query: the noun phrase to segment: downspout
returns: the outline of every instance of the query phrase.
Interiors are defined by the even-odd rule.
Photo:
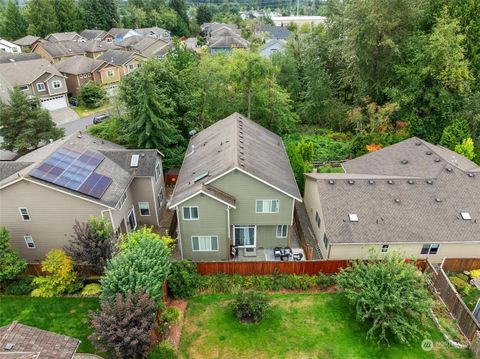
[[[111,209],[106,209],[108,210],[103,210],[101,211],[101,215],[104,219],[105,215],[104,217],[104,212],[109,212],[109,216],[112,228],[113,233],[115,231],[115,227],[113,219],[113,216],[111,212]]]
[[[227,204],[226,208],[227,208],[227,246],[227,256],[230,260],[231,258],[231,254],[230,247],[231,243],[230,232],[230,208]]]
[[[158,206],[157,200],[157,196],[155,192],[154,183],[154,178],[152,177],[150,177],[151,181],[152,189],[153,200],[155,208],[156,220],[157,226],[160,227],[159,219]]]
[[[183,254],[183,248],[182,244],[180,220],[178,208],[178,206],[174,209],[176,210],[177,222],[178,229],[177,238],[181,239],[178,241],[180,249],[181,259],[182,260],[184,259]]]

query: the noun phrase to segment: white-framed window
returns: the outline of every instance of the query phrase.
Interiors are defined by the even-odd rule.
[[[327,235],[326,237],[326,233],[324,233],[323,242],[326,250],[327,248],[328,250],[329,241]]]
[[[27,235],[24,236],[24,239],[28,248],[35,248],[35,244],[32,236],[27,234]]]
[[[383,244],[381,247],[381,253],[387,253],[389,249],[389,245],[387,244]]]
[[[286,225],[277,225],[276,228],[276,237],[279,238],[286,238],[288,234],[288,226]]]
[[[20,207],[19,210],[20,213],[23,221],[30,221],[30,219],[31,219],[27,208],[23,207]]]
[[[279,211],[279,200],[275,199],[270,199],[268,200],[256,200],[256,213],[278,213]]]
[[[192,251],[196,252],[197,251],[218,251],[218,236],[192,236]]]
[[[52,85],[54,89],[60,89],[62,86],[61,81],[57,80],[53,81],[52,80]]]
[[[422,246],[421,253],[423,255],[434,255],[438,253],[439,248],[439,244],[425,244]]]
[[[134,70],[134,64],[129,64],[129,70],[132,71]]]
[[[161,172],[160,163],[157,163],[155,167],[154,177],[155,181],[155,183],[158,183],[159,177],[160,179]]]
[[[28,90],[28,86],[26,85],[22,85],[18,87],[20,88],[20,90],[24,91]]]
[[[234,240],[235,246],[240,247],[255,247],[256,243],[256,226],[252,225],[234,225]]]
[[[108,70],[107,73],[107,77],[113,77],[114,75],[114,74],[113,70]]]
[[[140,215],[143,216],[150,216],[150,211],[149,202],[140,202],[138,203],[139,211]]]
[[[118,203],[118,207],[120,210],[123,206],[127,198],[127,192],[125,191],[120,198]]]
[[[129,230],[132,231],[133,231],[136,229],[137,225],[134,208],[132,207],[129,212],[127,217]]]
[[[193,206],[191,207],[183,207],[182,209],[183,215],[183,219],[186,220],[198,220],[199,218],[199,212],[198,207]]]
[[[39,83],[37,83],[36,86],[38,91],[41,92],[45,91],[46,90],[45,83],[41,82]]]
[[[316,215],[315,220],[318,228],[320,228],[321,221],[320,217],[318,213],[318,211],[316,211]]]

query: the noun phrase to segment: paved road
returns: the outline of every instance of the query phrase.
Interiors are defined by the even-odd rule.
[[[69,135],[76,132],[81,131],[85,131],[86,128],[93,123],[93,117],[99,114],[107,113],[109,112],[108,110],[102,112],[85,117],[60,125],[59,127],[65,129],[65,135]]]

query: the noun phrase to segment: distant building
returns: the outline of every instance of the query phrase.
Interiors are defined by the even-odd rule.
[[[275,16],[271,18],[275,26],[285,26],[292,25],[301,26],[306,24],[311,25],[320,25],[326,22],[327,18],[323,16]]]
[[[21,47],[23,51],[32,51],[33,47],[38,43],[47,41],[37,36],[28,35],[26,36],[21,38],[14,41],[15,44],[20,46]]]
[[[88,40],[105,41],[103,42],[112,43],[114,40],[114,36],[108,32],[101,30],[90,29],[86,29],[81,32],[80,35],[81,36]]]
[[[265,25],[261,25],[258,32],[265,38],[279,40],[287,40],[290,35],[290,31],[287,27],[279,26]]]
[[[285,41],[281,40],[270,40],[266,42],[266,44],[261,47],[260,51],[260,55],[263,57],[270,57],[274,54],[276,53],[285,51]]]
[[[0,38],[0,52],[17,53],[18,53],[22,52],[21,47],[18,45],[9,41]]]
[[[73,32],[63,32],[59,33],[54,33],[50,34],[45,37],[46,40],[51,42],[68,41],[74,41],[76,42],[85,41],[87,40],[78,34],[79,33]]]

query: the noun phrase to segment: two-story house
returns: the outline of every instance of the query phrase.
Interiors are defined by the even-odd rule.
[[[31,52],[33,48],[37,43],[43,42],[47,41],[42,38],[37,36],[28,35],[26,36],[21,38],[14,41],[15,44],[21,47],[22,51],[27,52]]]
[[[122,50],[109,50],[101,55],[98,59],[109,63],[119,67],[122,69],[121,73],[121,77],[125,76],[132,72],[137,68],[141,67],[141,63],[147,59],[147,57],[139,53]]]
[[[182,258],[198,261],[214,261],[231,259],[232,252],[237,260],[266,260],[269,252],[273,253],[273,248],[291,246],[293,215],[295,201],[302,201],[281,137],[239,114],[235,113],[230,116],[208,127],[191,138],[169,206],[176,211],[178,222],[178,241]]]
[[[33,47],[32,52],[36,53],[52,63],[56,63],[66,58],[71,57],[76,55],[80,55],[84,56],[85,52],[84,48],[80,42],[68,40],[66,41],[46,42],[42,42],[38,43]]]
[[[0,98],[4,103],[9,100],[11,91],[17,86],[27,95],[38,99],[40,107],[49,110],[53,110],[68,107],[67,98],[67,88],[65,78],[54,66],[44,59],[35,59],[23,61],[11,61],[7,63],[0,63]]]
[[[119,67],[101,60],[97,60],[82,56],[75,56],[64,60],[54,65],[66,78],[66,82],[68,91],[68,96],[77,96],[79,88],[91,80],[104,86],[109,96],[115,95],[117,85],[121,78],[122,69]]]
[[[155,38],[149,37],[143,37],[133,36],[126,39],[118,45],[128,51],[136,52],[144,56],[148,57],[159,58],[163,58],[170,50],[173,45],[169,42]]]
[[[50,42],[73,41],[78,42],[87,40],[76,32],[61,32],[59,33],[53,33],[46,36],[45,39]]]
[[[71,238],[75,221],[84,222],[91,216],[101,216],[109,220],[115,234],[132,232],[140,225],[159,226],[161,213],[165,206],[162,155],[156,150],[137,149],[128,150],[118,145],[84,134],[79,133],[71,135],[40,148],[14,161],[0,161],[0,225],[5,226],[10,233],[12,247],[24,258],[31,263],[42,261],[46,253],[52,249],[67,246]]]
[[[103,30],[89,29],[84,29],[79,35],[88,40],[90,40],[103,41],[109,43],[113,43],[114,39],[114,36],[108,32],[107,32]]]

